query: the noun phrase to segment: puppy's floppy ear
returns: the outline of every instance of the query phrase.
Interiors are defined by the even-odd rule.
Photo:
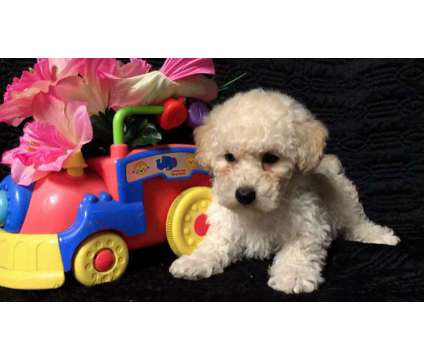
[[[211,161],[212,161],[210,153],[211,153],[211,148],[213,141],[213,128],[210,117],[209,115],[205,120],[204,124],[194,129],[194,137],[196,148],[197,146],[196,153],[196,159],[199,164],[207,170],[211,170]]]
[[[319,163],[322,157],[328,135],[328,132],[325,126],[318,120],[312,118],[297,124],[295,129],[298,142],[297,165],[300,171],[307,172],[315,168]]]

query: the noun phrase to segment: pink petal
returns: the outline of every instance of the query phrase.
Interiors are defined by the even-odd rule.
[[[27,98],[19,98],[11,100],[0,105],[0,122],[5,122],[9,124],[14,126],[18,126],[24,119],[32,115],[32,98]]]
[[[196,75],[180,80],[176,81],[176,91],[174,95],[193,98],[201,100],[205,102],[209,102],[213,100],[217,97],[218,92],[218,88],[216,82],[204,76],[200,75]]]
[[[25,126],[24,130],[24,134],[20,139],[20,146],[9,151],[5,152],[2,158],[2,162],[11,166],[11,173],[14,180],[18,183],[23,185],[27,185],[46,175],[50,171],[61,171],[63,163],[73,152],[74,145],[68,142],[56,129],[53,125],[47,123],[34,121]]]
[[[160,70],[164,74],[171,80],[175,81],[181,79],[186,78],[193,75],[201,74],[205,74],[214,75],[215,71],[214,64],[212,59],[204,58],[170,58],[165,61]]]
[[[159,71],[154,71],[146,74],[128,78],[119,78],[105,74],[108,78],[111,84],[110,108],[116,109],[127,106],[145,104],[161,103],[164,100],[172,96],[174,89],[174,83],[168,79]]]
[[[96,114],[100,112],[104,112],[108,107],[110,92],[110,86],[108,81],[102,74],[107,73],[114,74],[118,65],[118,61],[115,59],[81,59],[82,63],[80,67],[80,71],[81,77],[68,77],[58,82],[53,90],[53,94],[65,101],[72,101],[74,100],[86,102],[88,105],[88,110],[90,114]]]
[[[32,115],[32,100],[35,95],[43,91],[47,91],[50,85],[48,81],[44,80],[30,72],[24,72],[20,80],[16,78],[13,80],[12,84],[8,85],[4,103],[0,107],[0,122],[5,122],[14,126],[18,125],[26,118]]]
[[[14,162],[11,168],[11,176],[14,181],[18,184],[23,186],[27,186],[40,179],[47,176],[48,172],[37,171],[33,166],[25,166],[19,161]]]
[[[70,150],[65,151],[65,150],[60,153],[56,154],[55,158],[50,160],[49,162],[43,163],[37,166],[37,170],[45,172],[52,172],[50,171],[59,172],[63,167],[63,165],[66,160],[73,152],[74,151]]]
[[[91,86],[99,85],[99,78],[98,73],[107,73],[114,74],[119,64],[116,59],[108,58],[94,58],[92,59],[85,59],[83,66],[81,68],[81,74]]]
[[[65,77],[78,75],[86,60],[82,58],[49,58],[48,61],[50,73],[54,74],[57,80],[61,79]]]
[[[56,143],[60,147],[64,147],[69,148],[69,144],[73,144],[74,147],[81,148],[81,146],[91,141],[93,135],[91,123],[86,104],[79,101],[71,101],[66,104],[61,100],[49,93],[47,94],[41,93],[34,98],[33,108],[34,106],[34,112],[35,126],[41,126],[40,123],[52,125],[63,138],[66,138],[66,143]],[[46,127],[46,134],[52,134]]]
[[[71,75],[77,75],[79,70],[84,63],[83,59],[39,59],[35,65],[33,70],[23,72],[20,78],[14,78],[12,84],[8,85],[4,97],[4,103],[0,110],[0,120],[17,126],[24,119],[32,115],[32,98],[41,92],[47,92],[50,86],[55,84],[56,81]],[[25,99],[20,101],[17,99]]]
[[[140,59],[130,59],[130,62],[118,66],[116,74],[119,77],[129,77],[141,75],[151,71],[152,67],[149,63],[144,60]]]
[[[11,165],[16,157],[18,152],[20,151],[19,148],[15,148],[4,152],[2,156],[2,163],[7,165]]]
[[[41,59],[37,59],[37,63],[34,66],[33,71],[40,79],[45,80],[53,81],[54,79],[51,72],[51,68],[49,63],[49,59],[45,58],[39,58]]]
[[[15,77],[12,82],[12,83],[7,86],[6,91],[4,97],[5,102],[12,100],[16,95],[22,92],[26,89],[31,87],[36,83],[43,80],[39,75],[39,74],[33,71],[23,71],[20,78]]]
[[[34,97],[33,104],[33,112],[35,120],[51,124],[60,124],[64,122],[65,118],[65,103],[53,95],[44,93],[41,93]]]
[[[73,143],[79,148],[80,148],[85,144],[91,141],[93,137],[93,131],[89,115],[85,104],[80,102],[75,101],[67,104],[66,107],[66,116],[68,120],[68,130],[67,134],[69,140]]]
[[[144,96],[140,94],[141,92],[146,93],[140,89],[140,82],[144,83],[141,87],[145,87],[144,75],[152,69],[151,65],[145,61],[140,59],[131,59],[129,63],[123,64],[117,60],[115,68],[110,68],[108,72],[103,69],[99,70],[97,74],[103,81],[103,86],[109,89],[109,107],[116,109],[126,106],[144,103]]]
[[[47,156],[51,153],[53,153],[55,157],[57,152],[62,152],[63,148],[65,150],[73,149],[75,145],[67,139],[64,135],[60,133],[54,125],[39,121],[33,121],[25,126],[23,135],[20,139],[20,143],[23,147],[24,153],[31,157],[40,154]]]
[[[80,77],[68,77],[58,82],[55,87],[52,88],[52,94],[64,101],[78,101],[86,103],[89,114],[96,114],[100,112],[104,112],[108,108],[109,90],[108,86],[98,86],[100,85],[93,86],[84,79]]]

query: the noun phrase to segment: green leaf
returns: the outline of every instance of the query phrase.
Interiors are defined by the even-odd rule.
[[[127,123],[127,127],[125,135],[125,140],[129,145],[133,147],[137,147],[150,145],[154,145],[162,140],[162,136],[153,122],[147,119],[140,120],[136,119],[132,119]]]
[[[112,125],[115,112],[109,109],[104,113],[99,113],[90,117],[93,129],[93,140],[84,146],[83,151],[85,157],[87,158],[104,155],[108,154],[111,144],[113,144],[113,127]],[[155,117],[146,117],[134,116],[126,119],[124,127],[124,141],[131,147],[139,147],[158,144],[162,140],[162,136],[154,122]]]
[[[114,114],[114,111],[110,110],[106,110],[106,112],[93,115],[90,118],[92,124],[93,132],[93,138],[91,142],[83,146],[84,157],[89,158],[108,154],[110,145],[113,143],[113,135],[112,122]]]
[[[247,75],[249,74],[246,71],[235,78],[227,82],[221,86],[219,86],[219,92],[227,90],[235,83]]]

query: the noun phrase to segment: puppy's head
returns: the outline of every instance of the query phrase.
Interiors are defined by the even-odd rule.
[[[318,165],[322,155],[328,133],[325,127],[302,105],[290,97],[276,92],[258,89],[238,94],[212,110],[206,119],[204,124],[195,130],[195,140],[197,147],[197,161],[212,173],[214,178],[214,195],[220,204],[229,208],[242,211],[269,212],[279,207],[294,174],[308,172]]]

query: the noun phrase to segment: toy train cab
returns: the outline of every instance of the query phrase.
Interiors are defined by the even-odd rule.
[[[9,175],[0,184],[0,286],[19,289],[43,289],[60,287],[65,282],[65,272],[72,272],[80,283],[90,286],[116,280],[125,272],[129,259],[129,250],[159,244],[167,239],[173,251],[178,255],[191,253],[208,230],[206,212],[211,200],[209,175],[196,162],[194,157],[195,147],[188,145],[164,145],[128,151],[127,145],[123,143],[123,121],[126,116],[136,113],[162,113],[164,108],[158,106],[138,106],[119,110],[114,117],[114,143],[108,156],[91,159],[85,162],[80,153],[68,159],[64,170],[51,174],[29,186],[17,185]]]

